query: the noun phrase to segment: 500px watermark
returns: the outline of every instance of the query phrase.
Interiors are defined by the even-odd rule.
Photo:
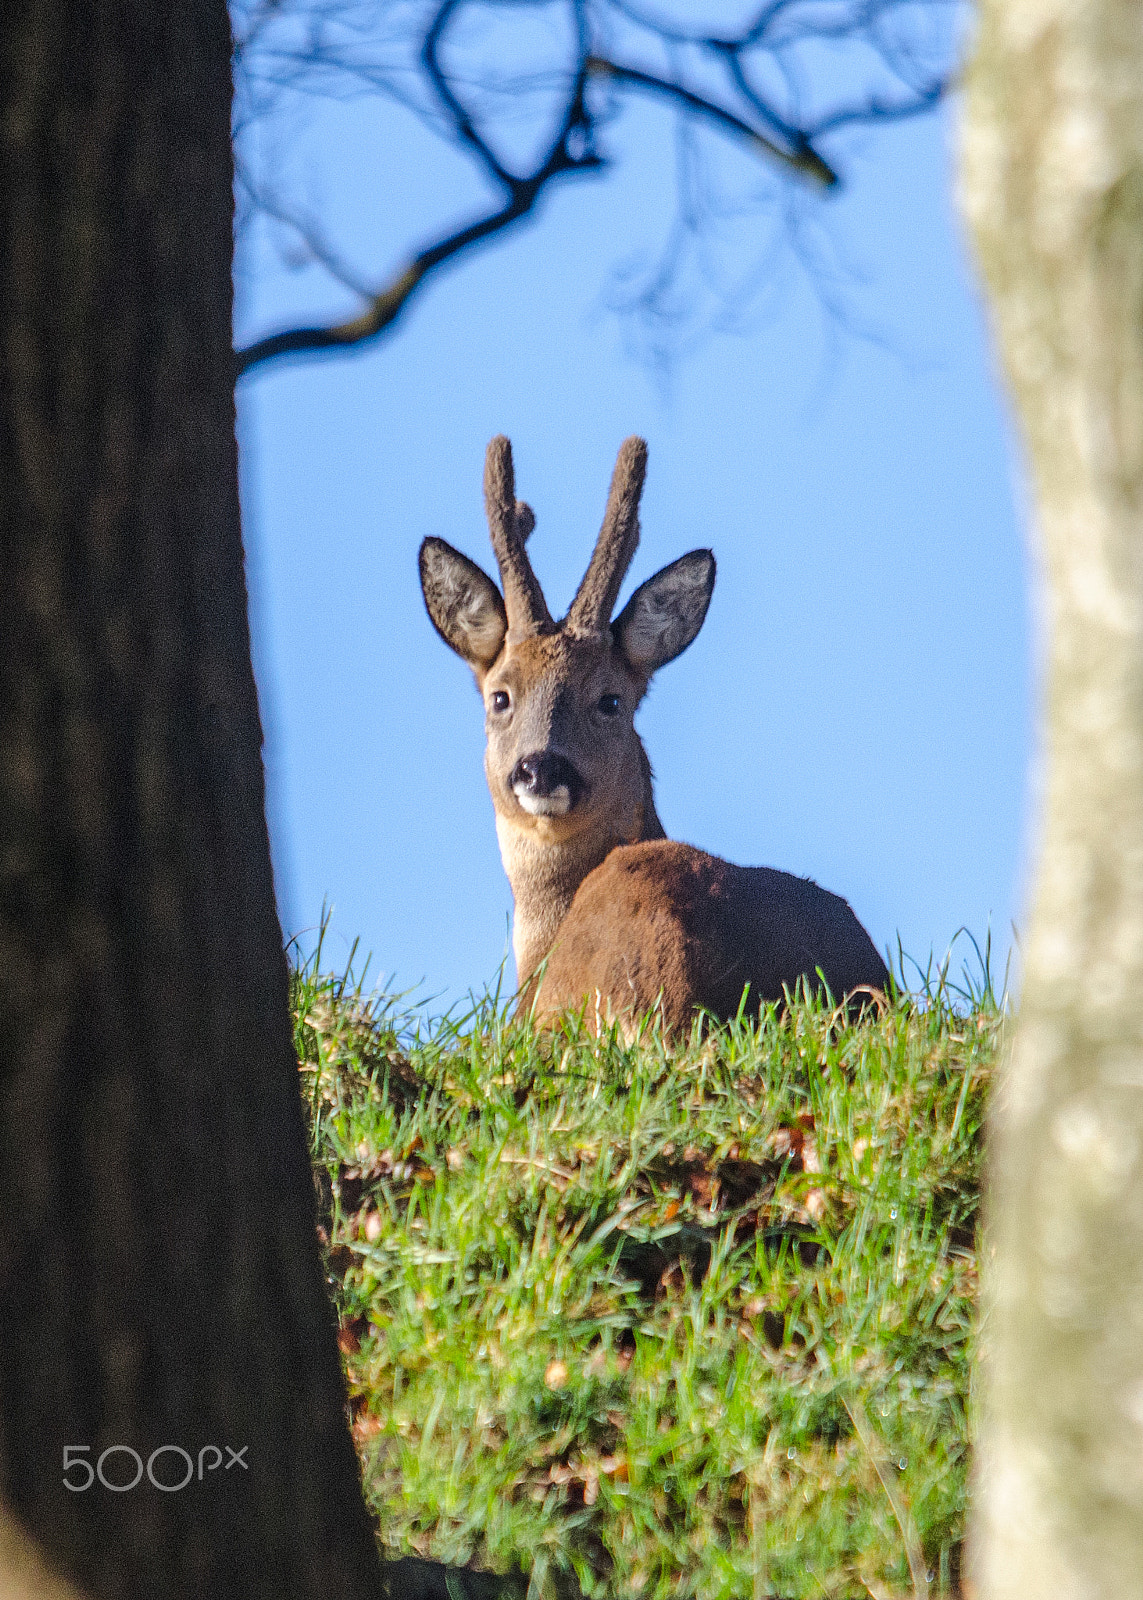
[[[98,1481],[103,1488],[116,1493],[133,1490],[142,1482],[144,1474],[154,1488],[164,1492],[178,1492],[197,1479],[201,1483],[205,1474],[220,1469],[229,1471],[236,1466],[245,1471],[250,1470],[246,1457],[248,1444],[236,1449],[207,1444],[197,1452],[197,1472],[195,1457],[180,1445],[162,1444],[151,1452],[145,1464],[139,1452],[129,1445],[113,1444],[106,1447],[93,1462],[90,1458],[93,1447],[83,1443],[63,1446],[63,1485],[72,1492],[85,1492]],[[74,1481],[68,1473],[79,1473],[79,1481]]]

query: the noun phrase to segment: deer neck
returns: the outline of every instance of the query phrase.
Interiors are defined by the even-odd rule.
[[[503,864],[511,885],[514,901],[513,944],[518,983],[521,990],[550,950],[559,927],[583,879],[618,845],[667,837],[655,809],[650,763],[640,746],[643,794],[626,816],[603,828],[591,829],[567,839],[544,839],[534,826],[524,827],[497,813],[496,826]]]

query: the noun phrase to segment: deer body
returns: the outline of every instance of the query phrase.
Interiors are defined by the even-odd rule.
[[[630,438],[620,451],[604,522],[590,565],[566,618],[553,622],[524,548],[535,521],[528,507],[515,499],[509,441],[496,438],[489,446],[485,476],[486,507],[504,595],[481,569],[442,540],[425,539],[420,554],[422,587],[431,620],[447,643],[471,665],[486,707],[486,766],[503,863],[515,896],[514,947],[522,1002],[544,1017],[585,1002],[626,1024],[658,1004],[669,1029],[683,1029],[697,1005],[723,1018],[736,1014],[747,983],[752,1009],[820,970],[834,996],[886,984],[889,974],[847,902],[810,882],[772,869],[738,867],[666,838],[654,805],[651,767],[632,720],[654,671],[689,646],[704,621],[716,570],[710,550],[694,550],[643,583],[614,622],[610,615],[638,541],[638,504],[647,459],[644,441]]]
[[[553,944],[533,1005],[542,1019],[588,1001],[624,1023],[656,1008],[671,1034],[686,1030],[697,1006],[724,1020],[737,1014],[747,984],[752,1011],[762,1001],[778,1001],[804,977],[816,988],[818,969],[831,993],[839,998],[861,989],[884,988],[889,977],[869,937],[846,902],[806,879],[770,868],[737,866],[685,844],[663,839],[617,848],[583,880]]]

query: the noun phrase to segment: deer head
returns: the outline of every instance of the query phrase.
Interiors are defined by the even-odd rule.
[[[487,741],[484,767],[496,815],[501,852],[516,900],[515,949],[521,982],[543,958],[580,882],[617,844],[664,836],[653,802],[650,766],[632,719],[654,672],[689,646],[706,618],[716,567],[710,550],[691,551],[640,586],[614,621],[610,617],[639,539],[638,507],[646,469],[646,444],[630,437],[620,449],[601,530],[590,563],[565,618],[553,621],[524,547],[535,520],[529,507],[516,499],[510,443],[500,436],[488,446],[484,483],[486,509],[502,590],[477,565],[439,538],[427,538],[420,549],[420,575],[428,614],[441,637],[471,666],[484,702]]]

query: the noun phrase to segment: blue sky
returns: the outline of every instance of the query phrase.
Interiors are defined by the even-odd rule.
[[[481,768],[482,714],[469,672],[432,631],[418,591],[415,554],[424,535],[440,535],[491,567],[480,496],[484,444],[498,431],[513,438],[519,491],[538,513],[530,552],[553,609],[565,607],[591,551],[619,441],[638,431],[651,445],[641,545],[624,592],[691,547],[712,545],[720,565],[711,611],[696,644],[658,677],[639,716],[667,832],[733,860],[802,872],[849,898],[878,945],[938,959],[961,924],[1006,950],[1021,913],[1031,738],[1031,633],[1016,457],[951,193],[954,109],[878,132],[853,132],[830,147],[847,180],[839,196],[789,195],[737,221],[727,261],[744,272],[769,249],[767,291],[740,332],[711,331],[679,353],[666,377],[640,347],[638,326],[611,311],[618,270],[654,253],[672,218],[673,117],[663,108],[635,101],[609,132],[610,175],[552,193],[534,225],[464,260],[425,289],[390,339],[352,356],[255,369],[238,387],[245,529],[278,895],[286,933],[306,933],[332,905],[331,965],[359,938],[373,977],[444,1006],[494,980],[507,949],[510,905]],[[282,136],[292,184],[361,275],[380,281],[412,248],[480,210],[486,197],[469,164],[395,105],[318,102]],[[312,264],[284,258],[280,233],[256,224],[239,239],[238,339],[353,306],[352,297]]]

